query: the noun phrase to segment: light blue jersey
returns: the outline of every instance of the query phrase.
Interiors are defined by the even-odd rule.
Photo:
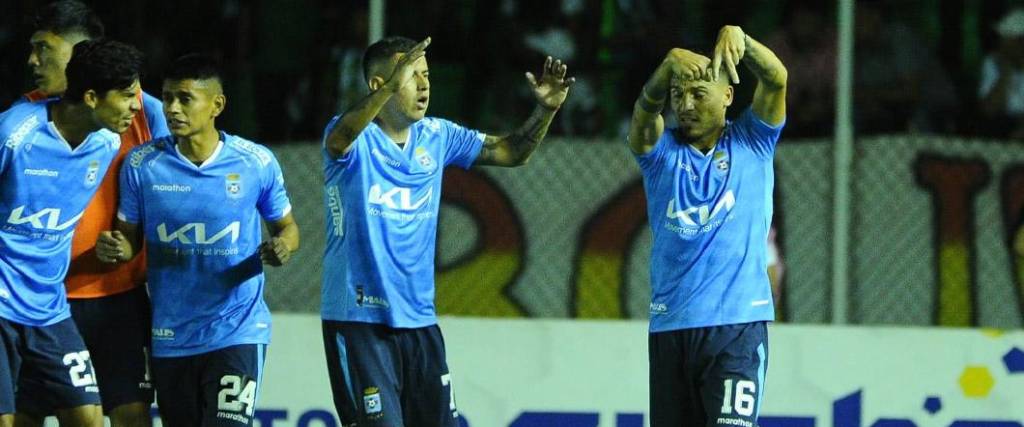
[[[653,233],[651,264],[652,301],[650,307],[650,332],[774,320],[774,310],[767,270],[767,239],[773,212],[773,154],[783,125],[772,127],[763,122],[748,108],[736,121],[728,123],[714,150],[706,154],[677,139],[675,129],[666,130],[651,152],[636,156],[642,170],[650,223]]]
[[[70,259],[71,238],[77,224],[120,146],[120,137],[106,128],[92,133],[78,147],[72,148],[49,119],[48,109],[56,100],[19,104],[0,115],[0,222],[0,317],[17,323],[45,327],[70,317],[64,283]]]
[[[405,148],[400,148],[374,123],[369,124],[356,138],[350,151],[335,160],[324,150],[327,244],[323,263],[322,316],[326,320],[376,323],[404,329],[435,325],[434,281],[437,217],[440,205],[443,168],[449,164],[469,169],[481,150],[485,135],[445,120],[427,117],[412,124]],[[338,116],[327,125],[325,137],[338,121]]]
[[[139,225],[146,241],[148,280],[153,309],[153,355],[159,357],[174,357],[201,354],[238,344],[268,344],[270,336],[270,313],[263,299],[264,275],[258,248],[262,240],[260,217],[273,223],[290,213],[291,206],[283,185],[283,177],[277,160],[267,148],[235,136],[221,133],[221,142],[212,156],[198,167],[180,153],[173,137],[160,138],[133,149],[122,167],[118,217],[123,221]]]

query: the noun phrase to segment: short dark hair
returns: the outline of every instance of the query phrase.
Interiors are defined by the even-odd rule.
[[[86,35],[89,39],[96,39],[104,36],[104,27],[101,21],[94,11],[82,2],[75,0],[62,0],[50,3],[39,10],[34,19],[34,26],[36,31],[49,31],[59,35],[76,34]]]
[[[408,52],[416,46],[417,42],[409,38],[398,36],[390,36],[382,39],[370,45],[365,51],[362,59],[364,76],[367,82],[370,81],[372,68],[382,61],[391,59],[395,54]]]
[[[219,61],[214,57],[210,55],[198,53],[190,53],[177,58],[170,66],[165,73],[164,80],[201,80],[214,79],[223,84]]]
[[[140,78],[143,61],[143,55],[135,48],[127,44],[107,39],[96,39],[83,41],[75,45],[70,59],[66,68],[67,89],[63,97],[72,102],[81,102],[86,91],[91,89],[102,95],[111,90],[128,88]]]

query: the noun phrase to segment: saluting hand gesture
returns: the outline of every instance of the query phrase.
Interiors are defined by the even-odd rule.
[[[729,74],[730,80],[734,85],[740,82],[736,67],[744,56],[746,47],[745,34],[740,27],[726,25],[720,30],[714,51],[710,72],[713,80],[717,80],[719,76],[723,62]]]
[[[569,88],[575,81],[574,77],[566,77],[567,70],[567,66],[560,61],[547,56],[540,79],[537,79],[531,72],[526,72],[526,77],[530,85],[539,104],[543,107],[552,110],[559,108],[564,102],[567,96]]]
[[[425,50],[431,42],[431,38],[427,37],[416,45],[410,50],[402,55],[396,63],[393,71],[386,84],[391,86],[392,89],[396,90],[402,87],[414,76],[415,70],[414,64],[421,58],[425,57]]]

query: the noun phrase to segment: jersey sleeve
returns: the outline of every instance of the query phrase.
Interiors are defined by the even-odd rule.
[[[140,168],[132,165],[141,164],[141,157],[137,147],[131,151],[122,165],[119,176],[119,202],[117,218],[122,221],[131,224],[140,224],[142,217],[142,199],[140,179]]]
[[[467,169],[471,166],[481,151],[486,135],[480,131],[469,129],[449,121],[440,119],[436,119],[444,129],[445,141],[444,153],[445,157],[444,162],[445,166],[454,165]]]
[[[326,148],[328,134],[339,124],[342,115],[337,115],[326,126],[323,134],[321,143],[322,147],[322,153],[327,163],[325,164],[334,164],[346,167],[352,163],[356,156],[357,149],[357,144],[359,144],[365,130],[358,135],[356,139],[352,142],[352,146],[347,152],[336,158],[333,158]]]
[[[257,202],[257,208],[264,219],[271,222],[279,220],[290,213],[292,207],[285,188],[283,174],[279,164],[275,156],[271,152],[270,156],[271,160],[266,167],[262,168],[260,197]]]
[[[775,126],[769,125],[756,115],[751,108],[747,108],[731,125],[736,141],[748,147],[761,157],[770,158],[774,155],[775,149],[783,128],[785,125],[785,120],[781,123]]]
[[[652,170],[661,163],[665,156],[666,147],[672,143],[672,129],[665,129],[653,148],[649,152],[642,154],[638,154],[634,152],[629,147],[629,141],[627,136],[626,141],[627,149],[630,149],[634,156],[642,171]]]
[[[152,139],[156,139],[171,135],[167,123],[162,107],[162,102],[158,99],[146,93],[144,91],[142,96],[143,102],[143,108]]]

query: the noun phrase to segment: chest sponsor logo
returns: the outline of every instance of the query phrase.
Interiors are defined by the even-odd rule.
[[[374,184],[370,189],[368,197],[368,204],[382,206],[390,210],[409,211],[417,210],[432,199],[432,188],[429,188],[424,196],[414,201],[411,189],[402,187],[396,187],[386,190],[379,184]]]
[[[60,222],[61,209],[55,208],[45,208],[35,213],[26,215],[25,212],[26,206],[20,206],[11,211],[7,219],[8,224],[15,225],[27,224],[33,228],[41,230],[58,231],[64,231],[73,226],[81,218],[82,212],[64,222]]]
[[[187,193],[192,191],[192,187],[187,185],[171,184],[153,184],[151,188],[155,192],[176,192]]]
[[[59,176],[59,172],[54,170],[44,169],[33,169],[26,168],[24,171],[24,175],[31,176],[48,177],[55,178]]]
[[[697,206],[693,206],[677,210],[676,208],[678,204],[677,199],[673,198],[668,204],[666,214],[668,218],[678,220],[684,225],[689,226],[702,226],[706,225],[718,216],[730,212],[736,204],[736,199],[732,190],[728,190],[713,206],[706,204]]]
[[[395,167],[399,167],[401,164],[401,162],[390,157],[386,155],[376,148],[373,148],[371,152],[378,160],[390,166]]]
[[[162,223],[157,226],[157,231],[159,240],[164,243],[177,242],[184,244],[209,245],[214,244],[223,239],[230,237],[230,243],[236,243],[239,237],[240,231],[240,221],[234,221],[224,228],[212,235],[208,235],[206,223],[190,223],[176,229],[169,233],[166,223]]]

